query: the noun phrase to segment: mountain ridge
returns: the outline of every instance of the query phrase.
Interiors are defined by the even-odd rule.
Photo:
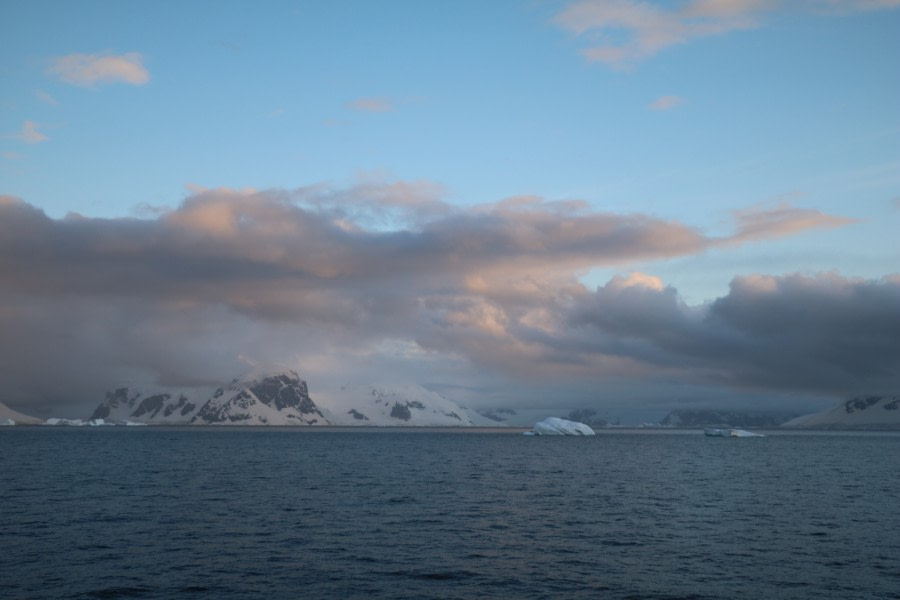
[[[469,426],[482,425],[484,420],[452,401],[417,384],[383,384],[349,387],[318,395],[315,401],[310,396],[307,384],[294,370],[265,373],[257,369],[252,373],[220,387],[185,390],[121,387],[107,393],[106,398],[95,410],[90,420],[170,425],[290,425],[317,426],[327,425],[350,426]]]

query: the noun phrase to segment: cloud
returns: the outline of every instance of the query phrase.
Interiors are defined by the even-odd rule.
[[[393,110],[394,106],[392,102],[384,98],[368,97],[370,98],[361,98],[351,101],[347,106],[352,109],[363,112],[388,112]]]
[[[42,102],[52,105],[58,105],[58,101],[50,94],[45,91],[41,90],[37,90],[35,93],[36,97]]]
[[[57,220],[19,199],[0,196],[0,364],[9,401],[59,401],[73,394],[94,403],[108,387],[136,377],[180,386],[224,379],[242,371],[248,357],[257,362],[292,362],[316,387],[357,377],[410,379],[482,390],[484,397],[534,384],[595,386],[608,379],[676,377],[685,382],[749,385],[752,376],[778,389],[819,389],[812,367],[847,370],[834,384],[865,383],[867,372],[848,351],[863,352],[845,325],[835,330],[837,352],[826,365],[821,354],[805,363],[809,370],[790,378],[774,361],[777,341],[755,339],[745,320],[796,312],[795,298],[822,319],[805,319],[797,337],[814,336],[824,345],[844,310],[848,319],[859,319],[868,337],[870,313],[892,332],[889,297],[898,282],[869,283],[825,278],[804,287],[803,280],[737,280],[729,297],[705,307],[687,307],[661,279],[640,273],[617,277],[595,292],[585,287],[578,275],[595,266],[621,266],[700,253],[845,222],[820,212],[781,206],[738,214],[732,235],[713,237],[685,223],[643,215],[596,212],[578,201],[554,202],[527,196],[463,209],[443,203],[440,188],[426,182],[366,182],[345,189],[319,185],[291,190],[236,190],[199,188],[177,208],[148,211],[144,219],[93,219],[73,214]],[[874,366],[897,354],[889,341],[875,341],[870,351],[883,353]],[[764,342],[772,356],[742,362],[755,344]],[[389,224],[377,217],[382,210],[392,213]],[[872,381],[886,380],[873,365]]]
[[[150,78],[149,72],[143,65],[143,56],[135,51],[119,55],[107,53],[95,54],[74,54],[58,57],[53,62],[48,72],[67,83],[85,87],[91,87],[97,84],[120,82],[135,85],[143,85],[149,82]]]
[[[801,2],[788,2],[784,0],[696,0],[673,3],[651,2],[640,0],[578,0],[569,4],[552,19],[554,23],[573,34],[586,39],[586,46],[581,52],[589,62],[599,62],[618,69],[628,68],[668,48],[706,37],[759,27],[763,16],[778,11],[796,11],[833,14],[894,8],[900,6],[900,0],[808,0]]]
[[[728,238],[729,242],[742,243],[747,241],[785,236],[811,229],[827,229],[843,226],[856,222],[854,219],[826,214],[814,209],[806,209],[794,207],[787,203],[780,203],[768,208],[761,206],[735,211],[734,215],[738,230]]]
[[[900,275],[873,281],[850,279],[831,273],[812,276],[796,274],[778,277],[760,275],[734,278],[729,294],[705,306],[691,307],[681,302],[675,289],[649,286],[606,286],[584,297],[569,315],[569,330],[558,337],[573,346],[557,344],[561,352],[569,352],[578,340],[578,352],[598,358],[610,353],[696,381],[705,380],[739,388],[794,389],[827,393],[893,392],[900,383],[900,305]]]
[[[49,140],[48,136],[38,130],[39,125],[33,121],[27,120],[23,122],[23,125],[21,131],[17,133],[5,136],[7,137],[20,140],[28,144],[36,144]]]
[[[825,9],[830,9],[835,12],[849,12],[866,11],[887,9],[900,7],[900,0],[811,0],[810,3],[815,7]]]
[[[683,103],[683,99],[674,95],[666,95],[660,97],[649,105],[650,109],[659,111],[673,108]]]
[[[569,5],[553,19],[556,24],[578,36],[587,35],[591,41],[583,53],[590,62],[601,62],[617,68],[625,67],[652,56],[668,47],[689,42],[694,39],[757,26],[756,14],[772,4],[764,0],[698,0],[670,9],[660,5],[634,0],[580,0]]]

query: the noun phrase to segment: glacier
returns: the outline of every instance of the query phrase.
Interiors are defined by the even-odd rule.
[[[525,433],[532,435],[560,435],[591,436],[596,434],[592,428],[583,423],[568,420],[555,417],[550,417],[536,423],[531,431]]]

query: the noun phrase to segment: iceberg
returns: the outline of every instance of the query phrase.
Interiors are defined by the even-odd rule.
[[[595,433],[590,427],[585,424],[554,417],[550,417],[535,424],[532,431],[526,432],[526,435],[595,435]]]
[[[704,435],[711,437],[765,437],[765,435],[740,429],[704,429]]]
[[[0,426],[15,426],[16,422],[12,419],[6,418],[2,419],[0,419]]]
[[[57,418],[53,417],[46,420],[45,425],[54,426],[83,426],[86,424],[80,419],[73,419]]]

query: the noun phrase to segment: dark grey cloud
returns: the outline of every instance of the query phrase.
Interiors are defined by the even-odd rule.
[[[890,276],[878,281],[848,279],[835,274],[808,276],[797,274],[779,277],[753,276],[733,279],[729,294],[701,307],[689,307],[681,302],[675,289],[642,285],[624,286],[611,284],[582,299],[569,316],[569,337],[582,343],[576,350],[583,354],[626,356],[644,364],[676,371],[685,379],[723,384],[739,388],[816,391],[824,394],[847,393],[891,393],[900,387],[900,276]]]
[[[441,202],[440,189],[427,183],[367,184],[345,189],[323,187],[267,191],[201,190],[173,209],[142,219],[51,218],[22,200],[0,196],[0,357],[6,403],[49,407],[65,402],[93,403],[105,389],[129,379],[184,386],[225,379],[254,362],[286,362],[304,372],[312,383],[373,376],[409,379],[480,391],[486,398],[511,381],[571,382],[573,389],[616,378],[813,390],[896,384],[897,339],[874,336],[875,323],[896,332],[896,314],[890,308],[897,281],[860,282],[837,277],[735,280],[730,294],[707,306],[687,307],[674,290],[649,277],[618,278],[596,291],[588,290],[576,277],[586,269],[691,255],[811,229],[845,225],[851,220],[784,205],[736,213],[733,235],[712,237],[687,224],[644,215],[599,213],[578,202],[549,202],[527,197],[466,209]],[[819,320],[798,313],[794,300],[804,303]],[[795,327],[795,337],[781,339],[786,322]],[[756,283],[772,293],[753,295]]]

